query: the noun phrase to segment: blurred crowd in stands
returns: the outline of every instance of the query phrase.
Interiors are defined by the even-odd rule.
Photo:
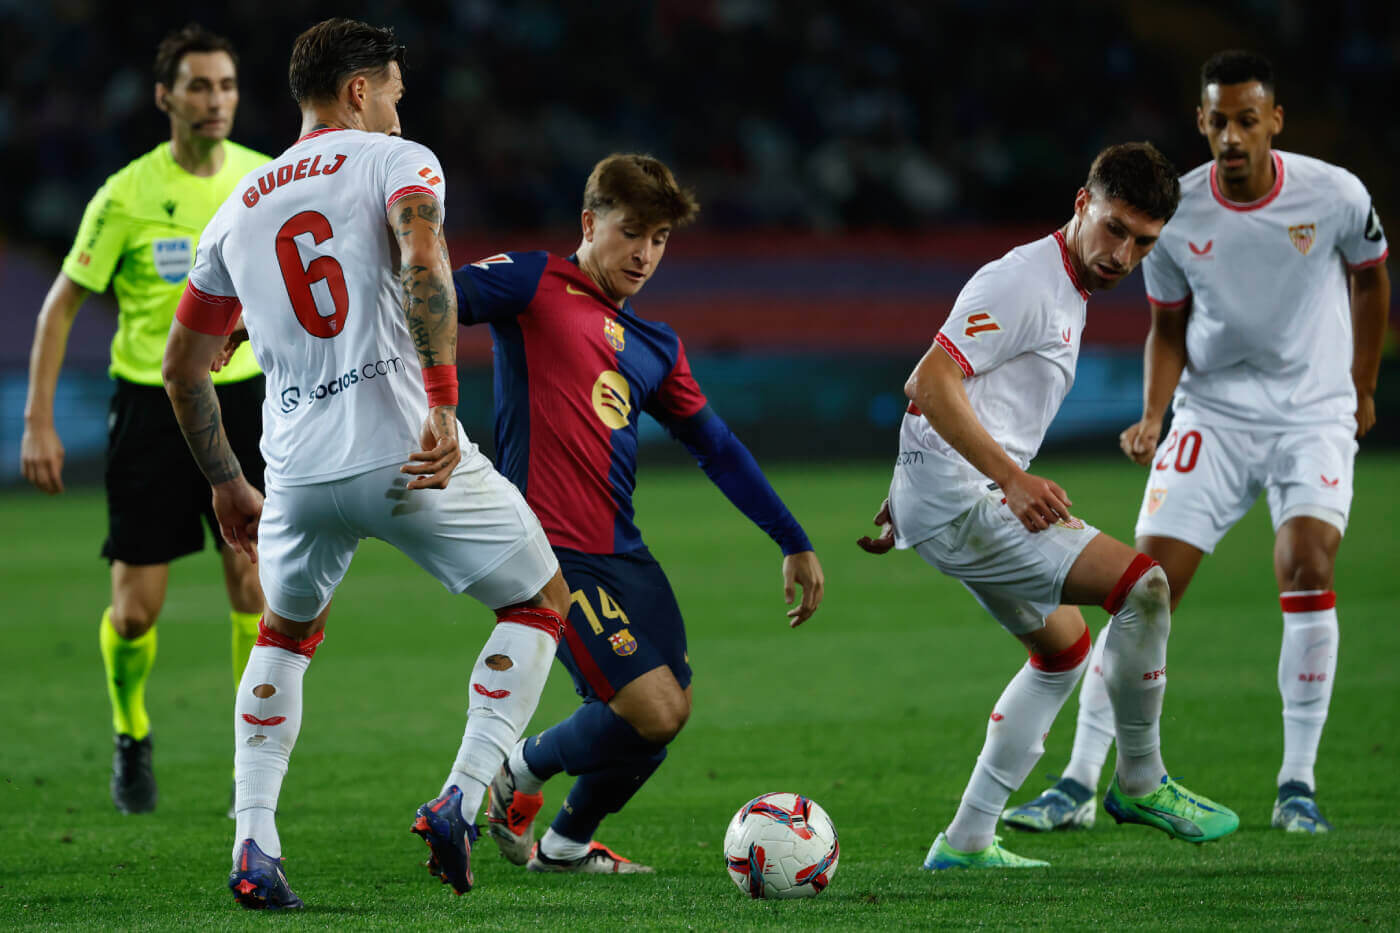
[[[1394,119],[1400,45],[1400,3],[1362,0],[1178,0],[1033,3],[1008,0],[576,0],[349,0],[335,5],[307,0],[206,6],[152,0],[135,6],[100,0],[0,0],[6,54],[0,60],[0,167],[15,184],[0,229],[8,241],[58,254],[67,248],[85,203],[105,176],[165,137],[168,125],[152,104],[151,56],[162,33],[195,18],[230,37],[240,50],[242,97],[233,138],[273,154],[292,142],[299,121],[285,82],[288,51],[298,31],[330,14],[394,25],[408,48],[408,92],[401,109],[406,134],[434,147],[448,172],[450,230],[567,229],[576,223],[581,185],[594,160],[613,150],[646,150],[666,160],[701,194],[706,228],[849,231],[1059,220],[1094,152],[1106,142],[1151,138],[1184,170],[1208,157],[1193,118],[1199,63],[1219,47],[1251,46],[1274,58],[1289,122],[1279,144],[1347,165],[1367,182],[1391,225],[1400,225],[1393,166],[1400,151],[1400,123]]]

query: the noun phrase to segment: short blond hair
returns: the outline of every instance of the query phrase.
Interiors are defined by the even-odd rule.
[[[699,212],[700,206],[692,189],[683,188],[677,183],[671,170],[659,160],[644,154],[626,153],[610,155],[596,164],[586,183],[583,201],[583,209],[601,213],[620,207],[634,214],[638,222],[647,225],[668,222],[677,227],[692,222]]]

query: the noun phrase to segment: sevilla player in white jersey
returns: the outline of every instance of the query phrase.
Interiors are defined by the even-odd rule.
[[[1177,602],[1206,555],[1264,492],[1275,530],[1274,564],[1284,623],[1277,679],[1283,702],[1284,746],[1271,823],[1289,832],[1323,832],[1332,828],[1316,805],[1314,767],[1335,676],[1339,640],[1333,568],[1350,509],[1355,442],[1375,424],[1374,393],[1389,297],[1386,240],[1366,187],[1348,171],[1315,159],[1271,149],[1271,140],[1284,126],[1269,62],[1250,52],[1223,52],[1203,66],[1198,125],[1215,158],[1182,177],[1182,204],[1143,266],[1153,322],[1146,346],[1144,416],[1121,435],[1123,451],[1150,470],[1136,530],[1138,548],[1162,564]],[[1056,787],[1006,814],[1008,824],[1037,831],[1093,823],[1094,793],[1114,734],[1096,650],[1082,694],[1073,758]],[[1169,400],[1173,411],[1170,433],[1161,437]]]
[[[1151,250],[1178,203],[1179,185],[1172,165],[1147,142],[1111,146],[1099,154],[1074,202],[1074,216],[1062,229],[986,265],[966,284],[931,347],[904,387],[912,402],[901,426],[900,448],[889,498],[875,520],[885,527],[880,538],[858,542],[869,552],[911,547],[929,564],[962,582],[980,604],[1031,653],[994,705],[981,754],[952,823],[937,836],[924,863],[925,869],[1045,867],[1048,863],[1019,856],[1004,849],[993,833],[1003,808],[1043,752],[1043,738],[1085,669],[1092,639],[1077,605],[1100,604],[1114,616],[1104,660],[1120,753],[1107,803],[1120,821],[1150,825],[1178,838],[1200,843],[1226,835],[1239,825],[1235,813],[1171,781],[1161,757],[1159,735],[1170,619],[1167,578],[1155,561],[1070,515],[1070,498],[1056,483],[1026,472],[1073,381],[1090,292],[1117,286]]]
[[[260,634],[237,692],[234,721],[237,828],[229,886],[244,907],[301,907],[284,876],[274,814],[301,718],[303,675],[322,637],[330,601],[361,539],[375,536],[397,547],[454,592],[466,592],[496,611],[497,622],[471,673],[469,720],[441,795],[420,808],[413,828],[431,847],[430,870],[460,894],[471,888],[470,850],[485,789],[533,713],[555,652],[570,597],[544,533],[522,498],[465,437],[456,418],[456,295],[441,228],[447,182],[431,150],[398,137],[402,49],[391,31],[341,19],[324,21],[297,38],[289,78],[303,117],[301,138],[282,155],[244,178],[204,231],[166,350],[163,376],[178,419],[196,459],[213,486],[214,508],[226,539],[258,561],[267,606]],[[245,481],[225,438],[209,372],[241,312],[267,382],[262,450],[268,465],[266,501]]]

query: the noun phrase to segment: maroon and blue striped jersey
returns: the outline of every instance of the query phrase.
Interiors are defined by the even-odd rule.
[[[501,253],[463,266],[454,273],[461,323],[489,323],[493,335],[496,467],[519,488],[541,522],[552,545],[593,554],[623,553],[644,545],[635,523],[632,496],[635,489],[639,417],[645,411],[683,442],[722,491],[789,554],[812,548],[801,528],[776,495],[742,443],[712,411],[691,372],[682,343],[670,325],[638,317],[628,300],[618,308],[573,261],[544,252]]]
[[[490,322],[494,347],[496,411],[495,439],[499,469],[523,492],[554,545],[591,553],[613,553],[632,550],[642,545],[633,510],[639,417],[644,410],[668,427],[703,410],[707,401],[693,378],[681,342],[670,326],[638,317],[626,301],[619,309],[575,263],[544,252],[499,254],[462,267],[455,274],[459,295],[459,315],[463,323]]]

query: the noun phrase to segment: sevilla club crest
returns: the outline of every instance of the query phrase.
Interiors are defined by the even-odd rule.
[[[1153,488],[1149,490],[1147,500],[1147,511],[1148,515],[1152,515],[1159,509],[1166,499],[1167,493],[1167,489],[1163,488]]]
[[[1290,239],[1294,246],[1301,254],[1306,256],[1314,243],[1316,235],[1316,225],[1312,223],[1289,226],[1288,231]]]

